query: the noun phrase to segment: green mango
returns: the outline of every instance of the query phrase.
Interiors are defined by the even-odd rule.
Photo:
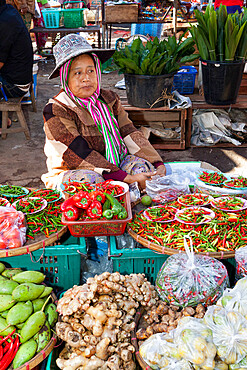
[[[21,343],[24,343],[34,336],[40,330],[44,324],[46,320],[46,316],[44,312],[42,311],[37,311],[30,316],[21,330]]]
[[[0,263],[0,274],[4,271],[6,267],[5,266],[1,261]]]
[[[19,302],[12,307],[8,312],[8,314],[6,318],[7,324],[15,325],[24,322],[29,318],[33,311],[33,306],[31,301],[26,301],[28,302]]]
[[[0,313],[2,317],[6,319],[7,315],[9,311],[10,310],[5,310],[7,311],[4,311]]]
[[[14,276],[22,272],[22,270],[18,268],[8,268],[10,269],[5,269],[2,274],[3,276],[9,278],[7,279],[11,279]]]
[[[7,281],[0,281],[0,294],[12,294],[13,290],[19,285],[17,282],[7,279]]]
[[[13,297],[11,296],[13,295],[1,294],[0,295],[0,312],[1,312],[5,311],[9,309],[16,303]]]
[[[36,352],[37,348],[37,344],[35,340],[34,339],[30,339],[30,340],[20,346],[17,352],[13,361],[13,368],[15,369],[19,367],[29,361],[33,358]]]
[[[56,306],[54,303],[50,303],[45,309],[45,314],[47,315],[47,319],[51,327],[53,327],[57,321],[58,317],[58,314],[56,310],[57,307]]]
[[[14,329],[15,331],[15,327],[11,325],[12,326],[8,326],[8,325],[5,319],[1,317],[0,318],[0,334],[1,336],[5,336],[13,332]]]
[[[17,301],[22,301],[33,300],[39,297],[43,292],[45,288],[45,286],[43,285],[37,285],[33,283],[24,283],[17,286],[12,293],[12,297]]]
[[[24,271],[13,277],[12,280],[16,281],[18,283],[34,283],[39,284],[43,282],[45,278],[45,275],[42,273],[38,271]]]
[[[222,297],[221,302],[223,307],[225,307],[230,300],[232,300],[233,297],[232,296],[228,296],[226,295]]]
[[[0,283],[8,281],[9,279],[1,275],[0,276]]]
[[[37,337],[37,341],[36,339],[38,345],[37,350],[37,352],[39,352],[43,349],[45,348],[45,347],[49,342],[51,338],[51,333],[50,326],[48,322],[47,320],[40,330]]]
[[[46,286],[44,291],[39,298],[43,298],[48,296],[49,295],[50,295],[53,290],[53,288],[49,287]]]
[[[38,298],[34,300],[32,300],[33,308],[33,312],[36,312],[41,310],[45,302],[45,299],[43,299],[39,297],[40,298]]]

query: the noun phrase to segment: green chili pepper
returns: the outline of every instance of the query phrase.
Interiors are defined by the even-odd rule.
[[[122,205],[118,202],[119,201],[110,194],[106,193],[104,193],[105,197],[109,200],[112,207],[112,211],[114,215],[115,215],[119,214],[122,210]]]
[[[112,210],[108,209],[107,209],[103,212],[103,216],[107,219],[112,219],[113,218],[113,214]]]

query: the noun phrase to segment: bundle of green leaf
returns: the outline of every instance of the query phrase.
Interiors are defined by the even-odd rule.
[[[247,8],[240,14],[237,12],[233,14],[227,14],[226,6],[221,4],[219,8],[215,11],[213,6],[208,5],[206,9],[205,14],[195,9],[195,15],[198,22],[197,26],[191,26],[190,31],[193,38],[198,48],[201,58],[205,60],[220,61],[230,62],[240,60],[245,60],[247,57]]]
[[[193,61],[200,56],[197,54],[193,54],[195,50],[194,46],[194,42],[191,37],[182,41],[183,34],[177,41],[174,36],[170,37],[166,40],[160,41],[156,36],[153,41],[147,41],[146,45],[144,46],[140,38],[135,39],[131,45],[126,45],[124,49],[116,51],[113,57],[116,64],[119,68],[119,72],[123,73],[139,75],[164,75],[177,72],[182,64]]]

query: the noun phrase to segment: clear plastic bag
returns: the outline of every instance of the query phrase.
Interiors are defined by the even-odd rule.
[[[235,364],[241,361],[246,356],[247,350],[247,321],[243,315],[237,312],[233,311],[229,311],[219,306],[210,306],[207,311],[205,315],[203,321],[212,331],[213,335],[213,341],[217,348],[217,354],[220,358],[223,361],[227,364]]]
[[[229,280],[226,267],[218,260],[204,255],[195,255],[193,252],[192,241],[190,237],[191,249],[190,251],[185,239],[184,244],[186,253],[175,254],[167,258],[166,262],[164,263],[159,272],[156,281],[156,289],[161,299],[171,304],[183,307],[190,306],[194,306],[200,303],[207,305],[213,304],[222,296],[223,292],[229,285]]]
[[[177,347],[173,342],[172,337],[168,334],[163,333],[159,333],[153,335],[142,343],[140,347],[139,352],[144,361],[153,369],[171,370],[188,370],[193,369],[189,362],[185,360],[179,355]]]
[[[174,340],[174,344],[177,346],[179,355],[184,359],[191,362],[194,365],[198,366],[203,369],[212,370],[215,368],[215,363],[214,359],[216,354],[216,348],[213,342],[213,338],[212,331],[203,323],[201,319],[190,317],[185,317],[180,320],[178,326],[173,333]]]
[[[162,204],[175,199],[179,196],[183,194],[190,193],[189,185],[184,182],[184,176],[180,176],[176,174],[165,176],[154,176],[151,181],[146,180],[146,193],[152,198],[154,202],[160,203]]]
[[[233,289],[226,289],[223,294],[223,295],[217,303],[217,305],[224,307],[226,310],[231,311],[235,311],[240,313],[244,316],[246,317],[247,315],[247,277],[243,278],[238,281]]]
[[[26,231],[24,214],[20,211],[16,211],[13,207],[0,207],[0,249],[5,249],[5,248],[9,249],[16,248],[23,246],[26,241]]]
[[[247,246],[240,248],[235,252],[236,268],[236,277],[235,275],[236,280],[238,280],[246,276],[247,276]]]

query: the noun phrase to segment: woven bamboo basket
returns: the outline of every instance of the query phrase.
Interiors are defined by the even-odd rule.
[[[36,236],[35,238],[35,242],[34,242],[30,240],[23,246],[19,248],[9,249],[1,249],[0,252],[0,258],[15,256],[26,254],[52,244],[53,243],[59,240],[63,234],[67,231],[67,226],[63,226],[57,233],[52,234],[47,238],[42,234]]]
[[[143,246],[162,254],[171,255],[176,254],[183,251],[181,251],[174,249],[168,248],[149,241],[141,237],[137,234],[127,225],[127,231],[132,238],[134,239]],[[231,258],[235,256],[235,251],[222,251],[220,252],[200,252],[200,254],[205,255],[219,259],[226,259]]]
[[[135,328],[131,333],[131,339],[132,343],[134,346],[136,351],[135,352],[135,356],[137,361],[142,369],[147,370],[151,369],[151,368],[143,359],[139,353],[139,347],[137,339],[136,334],[138,327],[140,319],[142,316],[145,310],[143,307],[136,313],[134,323],[135,321]]]

